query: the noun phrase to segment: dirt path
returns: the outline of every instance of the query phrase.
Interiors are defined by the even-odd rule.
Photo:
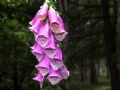
[[[109,90],[111,88],[108,86],[104,86],[100,87],[98,87],[94,90]]]

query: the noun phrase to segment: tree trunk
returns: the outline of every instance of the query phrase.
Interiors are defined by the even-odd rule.
[[[90,78],[91,84],[97,84],[98,82],[97,74],[97,70],[95,61],[90,61]]]
[[[100,64],[100,60],[98,60],[97,63],[97,69],[98,67],[97,72],[99,78],[100,75],[100,67],[101,69]]]
[[[80,66],[79,65],[80,71],[80,81],[83,82],[84,82],[84,73],[85,75],[84,70],[84,61],[85,60],[81,59]]]
[[[20,90],[18,83],[18,72],[17,65],[14,66],[14,67],[13,80],[13,90]],[[16,64],[17,64],[17,63],[16,62]]]
[[[111,89],[114,90],[120,90],[119,76],[118,71],[117,63],[116,58],[116,44],[115,40],[116,32],[117,16],[117,1],[115,0],[113,0],[113,17],[110,17],[109,6],[109,0],[101,0],[102,10],[103,19],[104,23],[104,34],[105,44],[107,55],[107,63],[110,74],[111,82]]]
[[[108,65],[106,63],[106,78],[109,79],[110,79],[110,75]]]

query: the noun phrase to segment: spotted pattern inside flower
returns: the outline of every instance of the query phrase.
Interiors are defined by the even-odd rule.
[[[38,61],[40,61],[42,59],[43,55],[41,54],[37,54],[35,55]]]
[[[51,28],[52,32],[57,33],[61,32],[60,31],[60,24],[59,24],[55,22],[51,24]]]
[[[54,85],[55,85],[59,83],[61,79],[62,78],[56,77],[50,77],[49,80],[53,86]]]
[[[48,49],[45,49],[46,55],[50,58],[52,58],[55,54],[55,49],[50,48],[46,48]]]
[[[69,70],[68,72],[67,68],[65,68],[64,66],[60,68],[61,75],[63,79],[68,79],[69,75]]]
[[[60,34],[55,34],[55,36],[56,40],[61,41],[65,38],[65,34],[63,33],[58,33]]]
[[[50,71],[46,68],[43,67],[39,68],[39,70],[42,76],[46,76],[49,72]]]
[[[45,47],[46,46],[48,42],[48,38],[47,38],[43,36],[39,36],[37,40],[41,47]]]
[[[33,51],[32,50],[33,56],[34,54],[38,61],[39,60],[40,61],[42,59],[43,55],[35,52]]]
[[[50,63],[51,67],[55,70],[59,69],[62,65],[62,62],[60,60],[54,59],[50,61],[52,62]]]

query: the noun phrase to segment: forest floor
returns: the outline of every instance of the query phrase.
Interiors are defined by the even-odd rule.
[[[83,84],[81,90],[112,90],[110,89],[110,85],[109,81],[105,81],[100,83],[97,85],[92,85],[88,83]],[[76,90],[78,89],[74,89],[72,90]]]
[[[110,87],[108,86],[103,86],[99,87],[96,87],[95,90],[110,90]]]
[[[80,82],[78,81],[79,79],[76,75],[76,78],[74,75],[73,79],[71,79],[72,82],[71,83],[72,87],[71,85],[71,90],[79,90],[77,89],[81,88],[81,90],[111,90],[110,85],[110,79],[108,79],[105,77],[99,77],[98,79],[98,83],[96,84],[91,84],[89,78],[87,81],[87,79],[82,83],[79,85]],[[79,86],[80,86],[80,87],[79,88]]]

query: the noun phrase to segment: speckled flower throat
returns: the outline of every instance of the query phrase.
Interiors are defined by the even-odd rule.
[[[62,51],[60,47],[59,48],[59,43],[62,42],[65,37],[68,33],[65,30],[64,23],[58,12],[56,11],[54,6],[50,1],[46,0],[45,1],[41,7],[40,5],[40,9],[37,12],[33,19],[29,22],[30,26],[29,28],[32,33],[33,33],[35,38],[35,42],[33,46],[31,47],[31,51],[36,58],[38,62],[38,64],[34,66],[37,70],[37,73],[33,79],[34,80],[38,81],[42,89],[42,87],[43,83],[44,85],[44,80],[48,80],[52,85],[56,85],[57,84],[63,79],[67,79],[69,76],[69,72],[63,63],[62,58]]]

